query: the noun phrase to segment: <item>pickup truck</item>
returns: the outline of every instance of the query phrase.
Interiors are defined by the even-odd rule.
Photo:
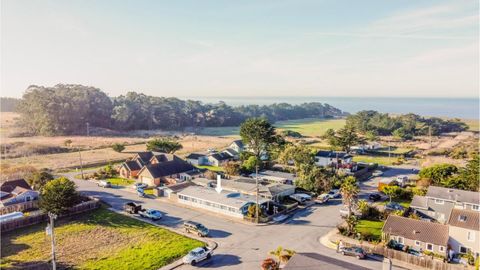
[[[138,211],[138,212],[140,216],[145,218],[149,218],[153,220],[158,220],[162,218],[162,214],[160,211],[152,209],[142,209]]]
[[[123,207],[124,211],[131,214],[135,214],[142,210],[142,206],[134,203],[135,202],[127,202],[129,203],[125,203]]]
[[[189,252],[186,256],[184,256],[182,260],[184,264],[189,264],[193,266],[197,264],[199,262],[203,260],[210,259],[213,253],[213,250],[209,249],[206,247],[198,247]]]

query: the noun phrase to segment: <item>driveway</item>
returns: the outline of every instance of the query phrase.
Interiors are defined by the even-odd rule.
[[[175,229],[181,229],[182,221],[189,220],[200,222],[210,229],[212,239],[219,244],[211,260],[200,262],[195,268],[185,264],[178,269],[210,268],[227,269],[259,269],[262,261],[268,256],[269,251],[273,250],[280,246],[300,252],[313,252],[335,257],[339,259],[351,262],[372,269],[381,269],[381,262],[370,260],[363,260],[359,261],[351,257],[344,257],[329,249],[319,243],[319,238],[337,226],[341,221],[338,210],[341,206],[341,200],[333,200],[325,205],[317,205],[297,211],[294,216],[280,224],[261,226],[256,226],[252,224],[246,224],[217,215],[182,207],[162,199],[139,198],[135,193],[124,188],[102,188],[89,181],[74,179],[72,174],[65,175],[76,182],[79,191],[87,195],[93,196],[101,199],[116,209],[121,209],[124,203],[130,201],[140,203],[146,208],[152,208],[162,211],[165,216],[157,223]]]

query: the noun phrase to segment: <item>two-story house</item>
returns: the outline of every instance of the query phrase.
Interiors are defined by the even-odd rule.
[[[343,152],[331,151],[327,151],[321,150],[316,153],[315,158],[315,163],[317,166],[321,166],[325,167],[330,166],[340,166],[345,165],[353,163],[352,162],[353,157],[347,153]]]
[[[462,209],[467,210],[480,211],[480,197],[478,192],[467,191],[463,190],[442,187],[430,186],[425,196],[421,196],[415,195],[412,200],[410,207],[419,215],[424,218],[435,220],[441,223],[445,223],[449,220],[452,209]]]
[[[449,229],[449,244],[451,248],[455,253],[459,253],[464,254],[468,252],[472,252],[476,256],[478,256],[480,252],[480,211],[457,209],[453,209],[450,215],[448,223]]]

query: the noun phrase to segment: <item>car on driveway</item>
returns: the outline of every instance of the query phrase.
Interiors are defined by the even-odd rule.
[[[208,236],[209,232],[208,228],[207,228],[203,225],[197,222],[190,221],[186,221],[185,223],[184,221],[184,228],[187,233],[194,233],[201,237],[205,237]]]
[[[349,256],[353,256],[357,258],[358,259],[362,259],[366,258],[367,254],[362,248],[358,247],[344,247],[339,250],[339,251],[342,255]]]
[[[381,200],[382,196],[378,193],[373,193],[369,194],[369,200],[374,202],[377,201]]]
[[[329,195],[330,199],[340,198],[341,196],[340,191],[337,189],[331,189],[333,190],[329,190],[331,191],[327,193]]]
[[[296,193],[289,196],[290,198],[296,201],[300,204],[304,204],[308,201],[312,200],[312,197],[310,195],[301,193]]]
[[[143,209],[138,212],[140,216],[145,218],[149,218],[153,220],[157,220],[161,219],[163,215],[162,214],[160,211],[153,209]]]
[[[373,172],[372,175],[374,177],[382,176],[383,174],[383,172],[379,170],[377,170]]]
[[[404,207],[399,204],[395,202],[391,202],[385,205],[385,210],[391,211],[404,210]]]
[[[326,203],[329,201],[330,197],[327,193],[319,195],[315,200],[315,203],[321,204]]]
[[[135,183],[134,185],[135,189],[144,189],[148,187],[148,185],[144,183]]]
[[[205,247],[198,247],[189,252],[186,256],[184,256],[182,260],[184,264],[189,264],[193,266],[197,264],[199,262],[208,259],[210,259],[214,251]]]
[[[127,202],[129,203],[125,203],[123,207],[124,211],[131,214],[135,214],[142,210],[142,206],[133,202]]]

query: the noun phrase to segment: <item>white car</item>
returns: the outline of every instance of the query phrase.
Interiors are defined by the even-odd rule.
[[[205,247],[198,247],[189,252],[186,256],[184,256],[182,260],[184,264],[189,264],[193,266],[197,264],[198,262],[211,258],[213,252],[212,250]]]
[[[373,172],[372,175],[374,177],[382,176],[383,174],[383,172],[378,170],[377,170]]]
[[[111,183],[108,181],[104,180],[100,180],[99,182],[98,180],[98,186],[101,187],[105,188],[109,188],[111,187]]]
[[[339,198],[341,197],[340,191],[337,189],[331,189],[333,190],[329,190],[331,191],[327,193],[329,195],[330,199]]]
[[[301,193],[297,193],[289,196],[291,198],[301,204],[303,204],[307,202],[308,201],[312,200],[312,197],[309,195]]]
[[[321,204],[328,202],[330,198],[329,194],[324,193],[324,194],[319,195],[316,199],[315,202]]]

